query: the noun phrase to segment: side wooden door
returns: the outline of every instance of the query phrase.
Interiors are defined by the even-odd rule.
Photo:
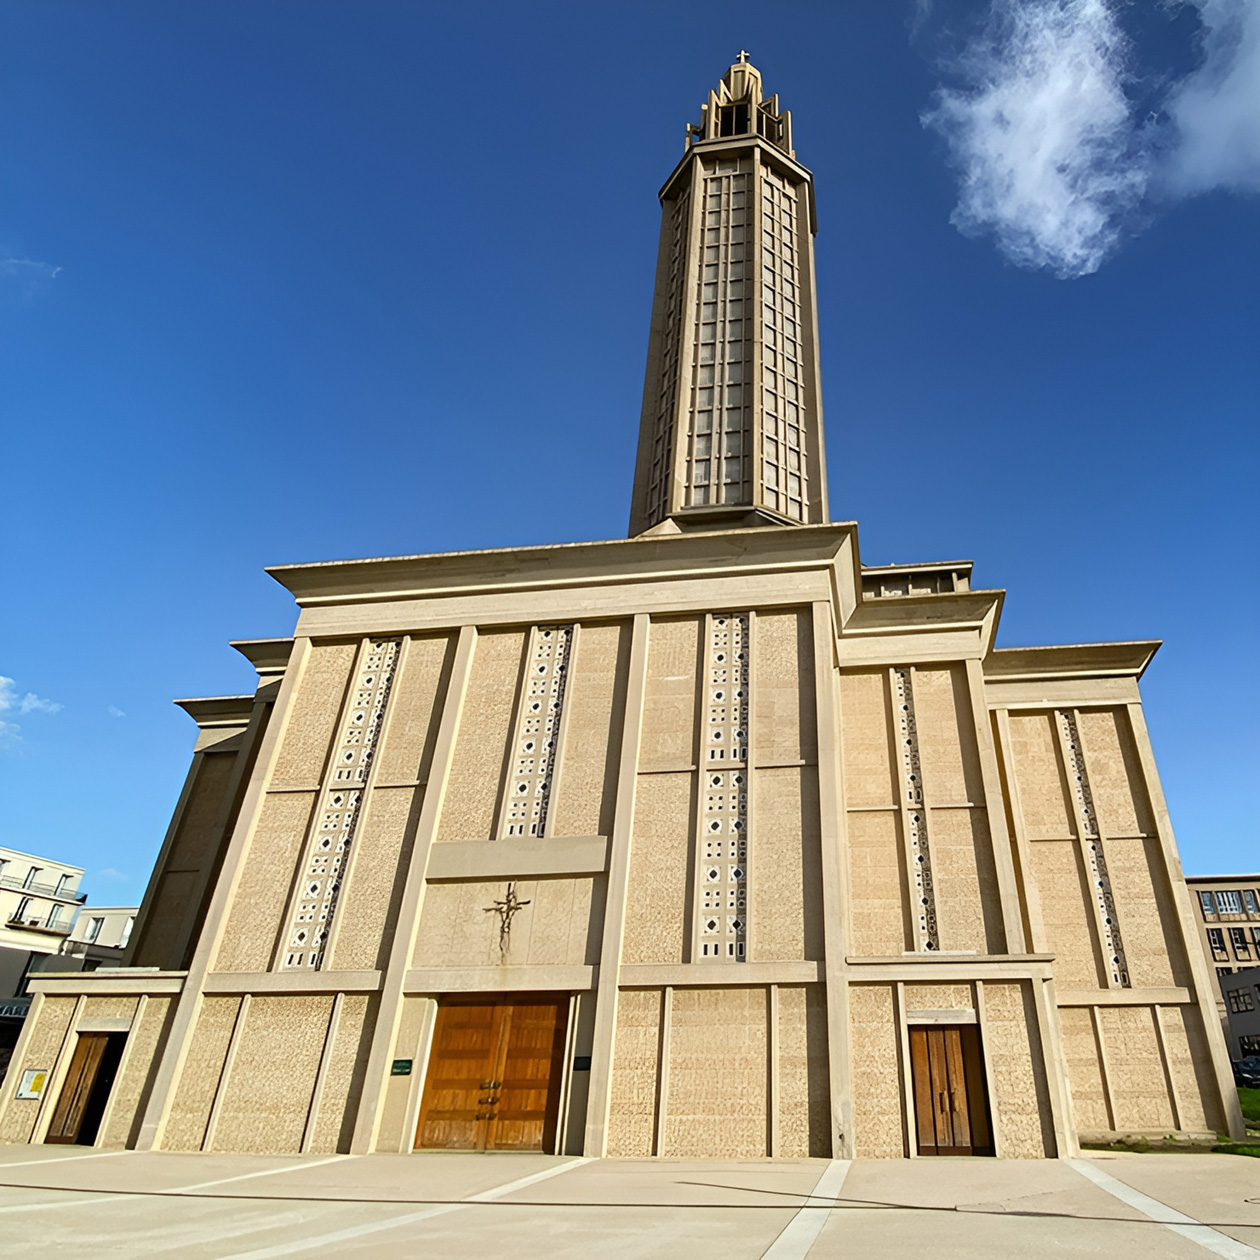
[[[551,1152],[554,1148],[562,1078],[568,998],[547,997],[514,1001],[509,1009],[502,1069],[496,1074],[500,1082],[487,1142],[489,1149]]]
[[[974,1025],[913,1027],[909,1030],[918,1150],[919,1155],[988,1155],[992,1149],[978,1032]]]
[[[416,1147],[476,1150],[516,1150],[549,1151],[554,1149],[560,1097],[568,1001],[567,995],[525,995],[499,1000],[480,997],[443,999],[439,1005],[415,1142]]]
[[[497,1073],[504,1027],[502,1004],[491,1000],[471,1001],[451,1000],[439,1004],[415,1143],[417,1147],[484,1150],[488,1134],[490,1091],[498,1082]]]
[[[87,1107],[108,1042],[108,1033],[80,1033],[78,1037],[67,1074],[57,1102],[45,1141],[54,1144],[72,1144],[77,1141]]]

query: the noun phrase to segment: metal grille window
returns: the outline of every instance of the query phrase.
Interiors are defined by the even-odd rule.
[[[1240,928],[1230,928],[1229,934],[1235,960],[1250,961],[1252,957],[1251,946],[1246,929]]]
[[[1226,963],[1229,959],[1229,955],[1225,947],[1224,934],[1223,929],[1213,928],[1208,930],[1208,940],[1214,961]]]
[[[1198,895],[1202,912],[1205,918],[1216,918],[1216,909],[1214,896],[1211,892],[1201,891]]]
[[[1219,914],[1226,915],[1242,914],[1242,901],[1239,891],[1220,891],[1215,894]]]
[[[762,171],[761,236],[762,258],[762,331],[763,343],[762,378],[764,423],[762,456],[765,505],[795,520],[803,520],[808,496],[802,428],[804,421],[804,372],[800,348],[804,341],[800,323],[799,258],[797,236],[797,194],[791,183],[767,167]]]
[[[676,405],[681,319],[684,300],[687,225],[691,201],[689,193],[685,191],[675,199],[670,216],[670,236],[666,309],[661,362],[647,495],[649,518],[655,520],[665,516],[669,510],[670,462]]]
[[[697,320],[690,418],[690,447],[687,460],[687,504],[696,506],[749,501],[749,397],[746,391],[752,338],[745,335],[752,282],[744,275],[752,220],[750,191],[753,177],[749,160],[719,159],[703,180],[703,204],[701,211],[702,271],[697,300]]]

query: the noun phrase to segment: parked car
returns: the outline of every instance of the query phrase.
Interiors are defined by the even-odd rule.
[[[1248,1056],[1232,1063],[1235,1084],[1239,1087],[1256,1089],[1260,1089],[1260,1056]]]

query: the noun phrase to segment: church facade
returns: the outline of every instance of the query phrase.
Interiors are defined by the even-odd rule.
[[[624,1157],[1071,1156],[1084,1138],[1242,1131],[1225,1048],[1143,716],[1138,684],[1156,642],[995,648],[1003,591],[973,588],[970,562],[863,566],[854,523],[829,520],[817,346],[813,181],[792,150],[791,119],[742,56],[711,94],[661,195],[663,220],[629,537],[623,540],[273,568],[300,608],[293,638],[236,643],[259,674],[254,694],[181,701],[200,729],[190,769],[121,968],[36,978],[31,1012],[0,1096],[0,1141],[77,1143],[179,1151],[307,1152],[513,1149]]]

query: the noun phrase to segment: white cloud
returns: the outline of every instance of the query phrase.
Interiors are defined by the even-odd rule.
[[[1192,195],[1219,187],[1260,192],[1260,0],[1194,0],[1202,22],[1203,61],[1200,67],[1174,87],[1165,105],[1175,137],[1165,173],[1166,186],[1173,195]]]
[[[992,232],[1001,251],[1021,266],[1049,269],[1063,278],[1093,273],[1119,241],[1125,220],[1144,195],[1148,176],[1142,154],[1134,148],[1135,130],[1125,92],[1127,45],[1105,0],[994,0],[986,32],[970,44],[954,67],[969,85],[961,89],[941,88],[923,121],[945,136],[961,176],[960,200],[950,220],[968,236]]]
[[[53,714],[64,708],[62,704],[42,698],[31,692],[19,696],[13,679],[5,676],[0,676],[0,713],[15,709],[22,714],[28,714],[32,712],[42,712]]]
[[[966,235],[992,235],[1003,254],[1020,266],[1048,269],[1061,278],[1079,277],[1095,271],[1161,199],[1174,199],[1220,187],[1260,190],[1260,0],[1169,0],[1194,5],[1201,20],[1202,64],[1167,90],[1162,116],[1138,123],[1126,91],[1134,76],[1129,45],[1117,19],[1119,0],[992,0],[985,30],[945,67],[964,86],[940,88],[922,121],[945,137],[960,178],[960,197],[950,220]]]
[[[107,867],[94,872],[95,877],[110,881],[124,881],[130,878],[127,874],[111,867]]]
[[[24,301],[32,299],[51,283],[61,271],[61,267],[29,259],[12,256],[0,257],[0,294],[10,300]]]
[[[125,712],[111,704],[107,706],[107,710],[111,717],[122,718],[126,716]]]
[[[64,707],[59,703],[45,699],[31,692],[19,696],[14,679],[0,675],[0,713],[17,712],[24,715],[34,712],[54,714]],[[12,750],[22,743],[21,726],[17,723],[0,719],[0,749]]]

